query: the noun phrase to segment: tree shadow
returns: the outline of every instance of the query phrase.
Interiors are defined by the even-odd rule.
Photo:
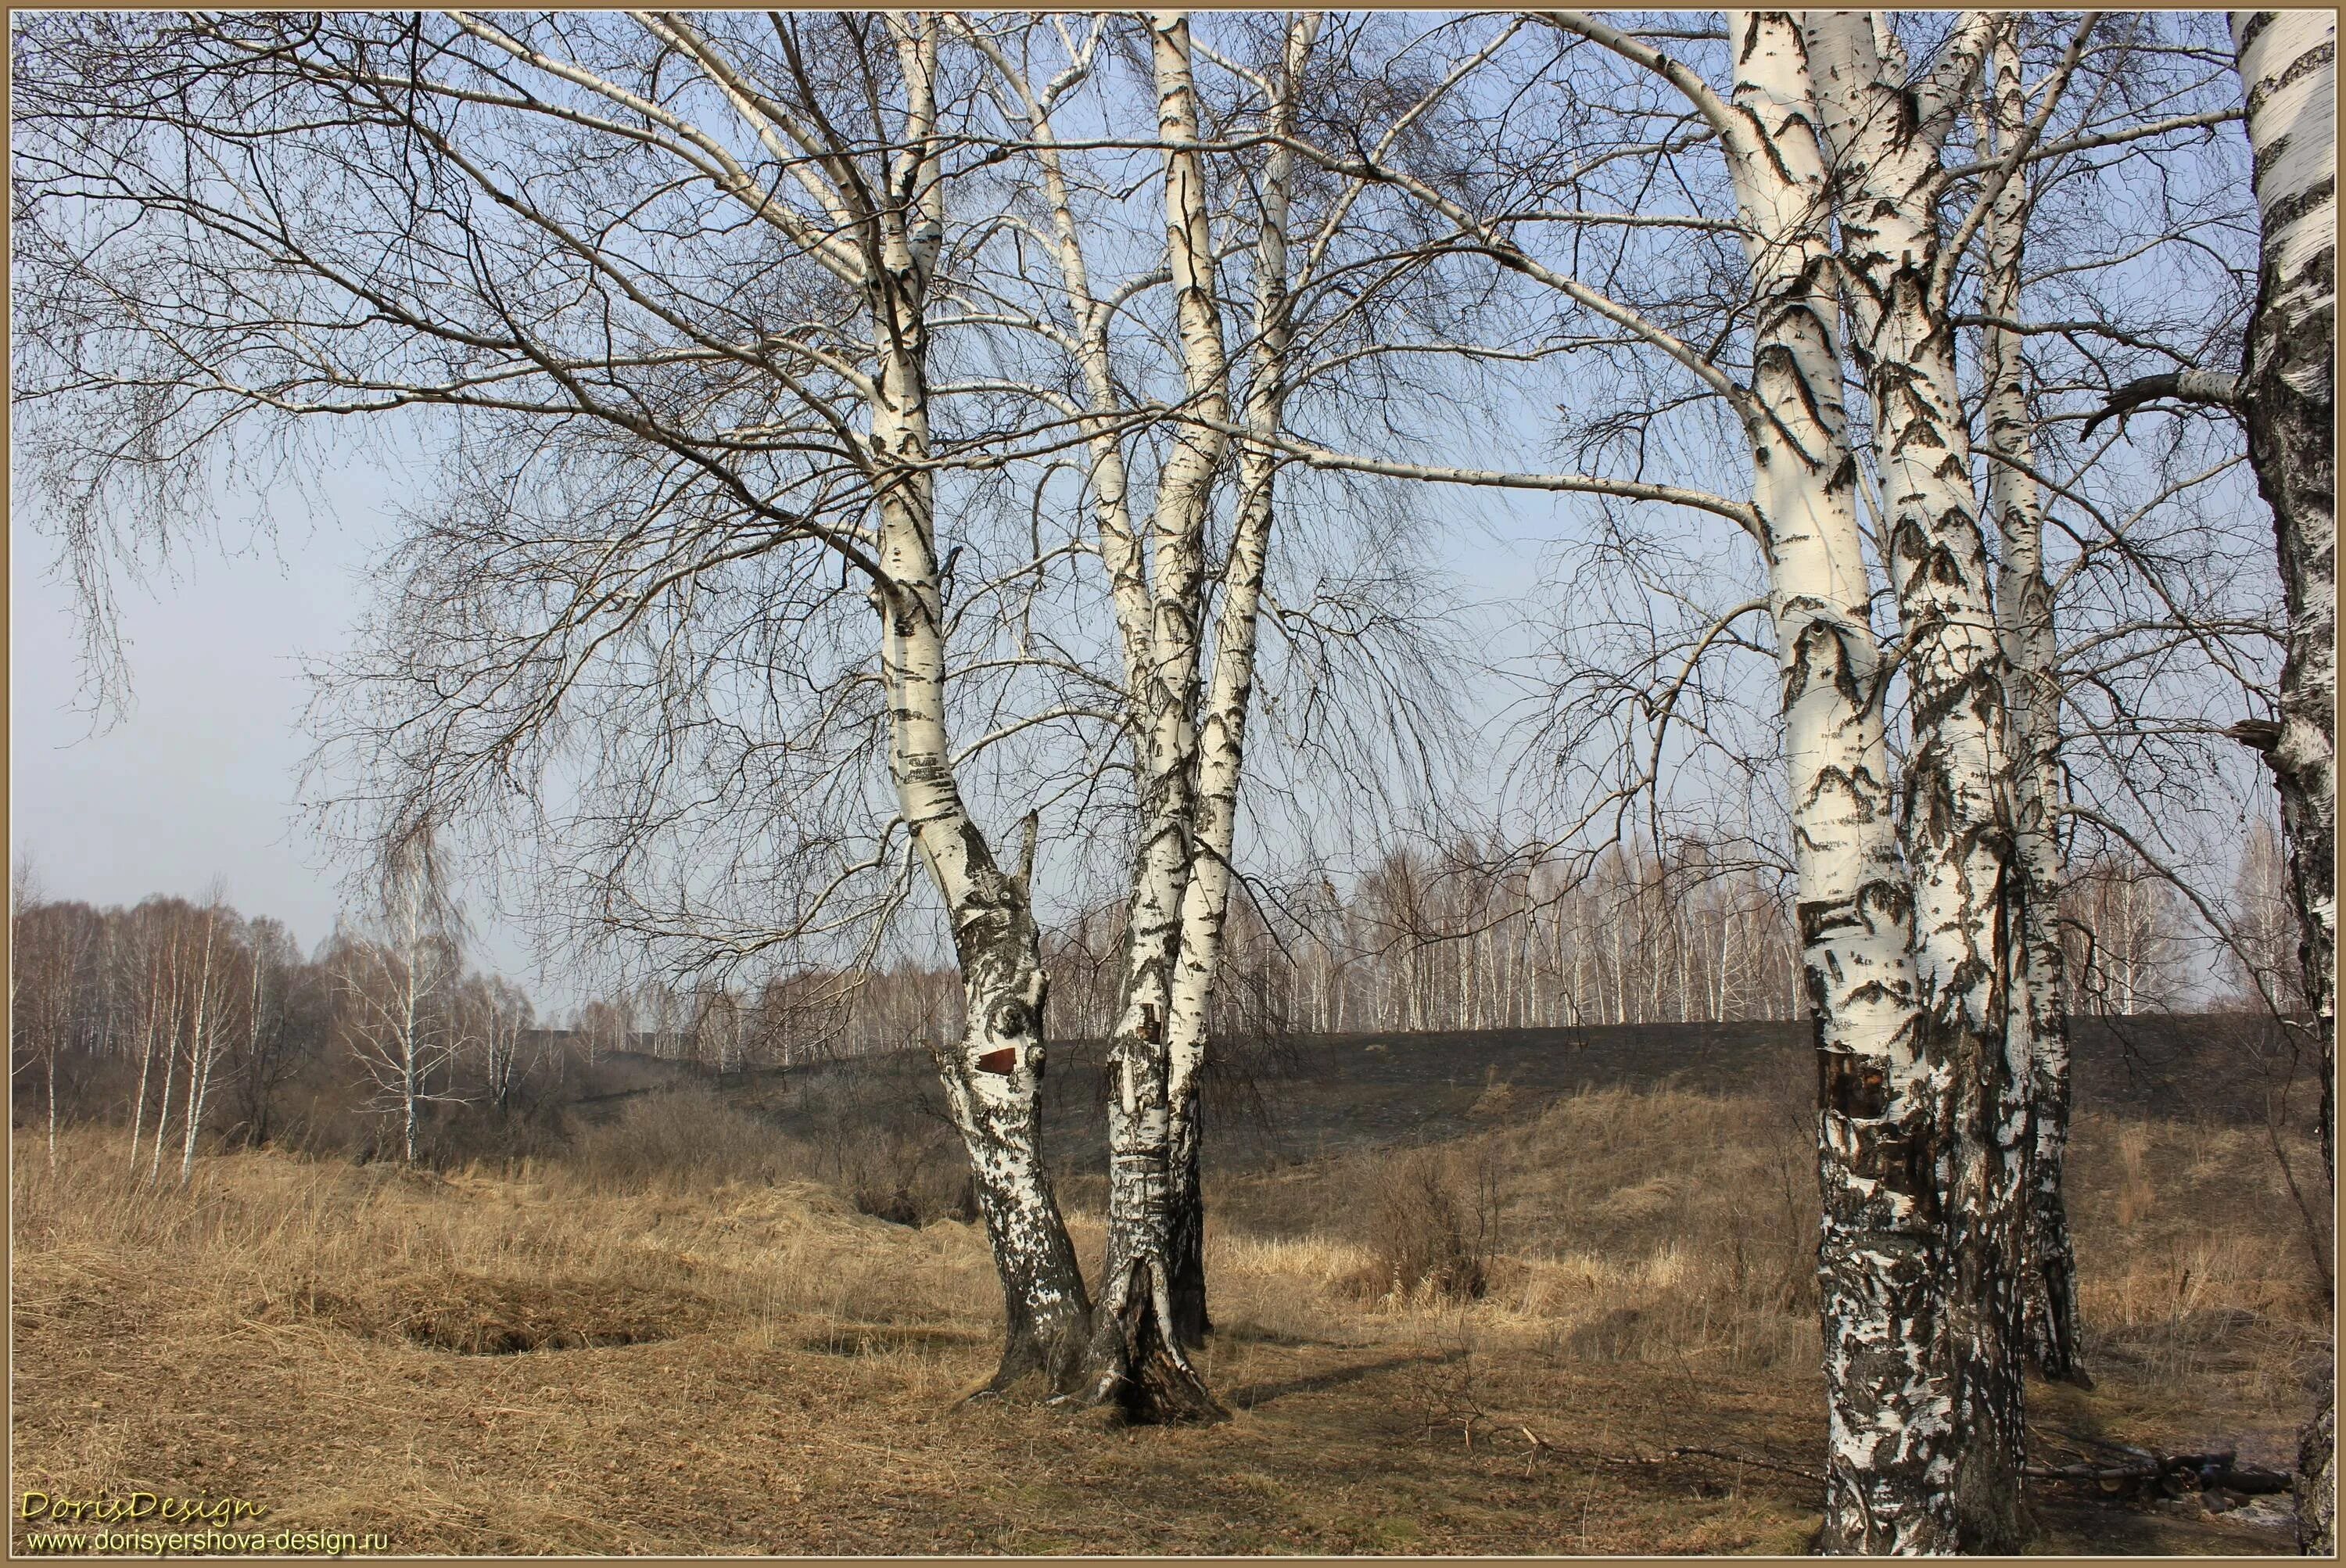
[[[1409,1366],[1441,1365],[1458,1359],[1462,1352],[1452,1350],[1437,1354],[1412,1352],[1382,1359],[1281,1380],[1247,1384],[1230,1391],[1227,1400],[1232,1408],[1250,1410],[1294,1394],[1329,1390],[1375,1374]]]

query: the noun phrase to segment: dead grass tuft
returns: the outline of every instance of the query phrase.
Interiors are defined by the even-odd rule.
[[[356,1298],[337,1293],[317,1279],[304,1279],[281,1295],[265,1296],[248,1305],[248,1315],[261,1322],[315,1320],[361,1336],[410,1343],[460,1355],[499,1355],[651,1343],[705,1329],[719,1314],[715,1303],[686,1290],[627,1286],[611,1280],[577,1277],[531,1280],[497,1278],[457,1269],[440,1269],[373,1284]]]

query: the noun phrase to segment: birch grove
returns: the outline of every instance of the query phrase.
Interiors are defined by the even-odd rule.
[[[427,1157],[431,1106],[474,1098],[508,1118],[533,1074],[528,999],[465,972],[440,857],[492,872],[543,945],[609,979],[579,1016],[589,1053],[697,1054],[719,1072],[917,1046],[933,1065],[1004,1298],[1002,1357],[986,1385],[1158,1421],[1224,1418],[1205,1376],[1209,1086],[1267,1038],[1803,1017],[1813,1033],[1827,1552],[2010,1552],[2027,1544],[2025,1366],[2088,1381],[2066,1197],[2071,1015],[2207,999],[2177,976],[2188,932],[2278,1010],[2269,933],[2204,874],[2252,859],[2218,837],[2259,750],[2276,784],[2332,1161],[2334,25],[2291,12],[2234,17],[2237,80],[2206,20],[2105,14],[1223,15],[47,15],[16,36],[21,465],[86,606],[93,670],[118,677],[108,596],[202,531],[203,473],[269,494],[294,451],[422,450],[353,650],[318,671],[319,820],[385,870],[377,928],[341,935],[342,1024],[411,1164]],[[138,1063],[128,1165],[158,1181],[169,1129],[189,1182],[219,1068],[261,1138],[295,961],[213,902],[199,920],[128,921],[123,960],[42,934],[54,965],[20,977],[21,1036],[50,1089],[89,974],[119,987],[107,1052]],[[1051,1049],[1076,1038],[1106,1049],[1104,1253],[1087,1282],[1060,1208],[1041,1110]],[[1500,555],[1477,505],[1555,550],[1539,588],[1498,566],[1525,646],[1422,657],[1454,602],[1411,542]],[[2327,1404],[2304,1449],[2303,1540],[2330,1543]],[[2251,469],[2278,549],[2250,567],[2220,547]],[[2177,303],[2178,279],[2254,285],[2252,311]]]

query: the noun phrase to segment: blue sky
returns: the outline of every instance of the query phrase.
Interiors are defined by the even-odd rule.
[[[72,592],[56,575],[54,544],[12,513],[10,593],[10,835],[15,857],[30,860],[48,896],[127,905],[154,892],[198,898],[217,877],[240,911],[284,920],[306,950],[328,934],[341,908],[340,870],[298,817],[295,796],[309,743],[299,728],[308,695],[301,661],[342,648],[364,600],[360,575],[391,530],[376,474],[342,472],[321,481],[315,510],[297,500],[280,504],[274,535],[248,522],[225,525],[216,545],[193,545],[177,560],[178,574],[120,585],[119,609],[134,689],[126,715],[94,725],[79,667]],[[525,947],[515,932],[483,921],[474,961],[525,979],[531,973]]]

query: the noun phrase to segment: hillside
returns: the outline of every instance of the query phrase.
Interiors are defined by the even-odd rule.
[[[254,1498],[298,1525],[384,1532],[393,1552],[1319,1553],[1799,1552],[1816,1522],[1820,1428],[1809,1135],[1793,1031],[1590,1031],[1585,1044],[1520,1036],[1300,1042],[1265,1125],[1226,1113],[1209,1191],[1216,1333],[1204,1363],[1233,1419],[1214,1430],[1104,1431],[1087,1416],[957,1398],[989,1371],[1001,1302],[977,1228],[954,1216],[955,1171],[915,1101],[910,1059],[852,1064],[711,1090],[650,1064],[617,1063],[559,1156],[437,1175],[258,1152],[204,1160],[193,1192],[128,1193],[113,1134],[75,1128],[54,1175],[22,1139],[15,1156],[14,1460],[20,1484],[83,1495],[141,1488]],[[2241,1465],[2281,1466],[2316,1379],[2324,1308],[2269,1134],[2207,1096],[2227,1074],[2218,1044],[2181,1025],[2173,1033],[2091,1034],[2073,1184],[2093,1390],[2035,1389],[2035,1459],[2055,1468],[2144,1451],[2235,1451]],[[2032,1498],[2045,1551],[2287,1553],[2282,1499],[2047,1482]],[[1101,1245],[1098,1179],[1065,1155],[1091,1084],[1062,1057],[1062,1195],[1087,1263]]]

